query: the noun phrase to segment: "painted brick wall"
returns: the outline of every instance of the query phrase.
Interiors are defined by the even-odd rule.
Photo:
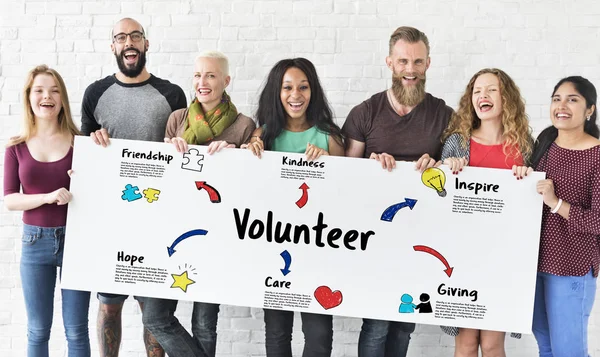
[[[384,65],[389,35],[399,25],[413,25],[427,33],[431,42],[432,65],[428,73],[428,90],[454,107],[470,76],[482,67],[499,67],[509,73],[521,88],[535,134],[548,125],[549,97],[552,87],[560,77],[572,74],[584,75],[600,87],[600,4],[595,0],[522,0],[518,1],[436,0],[312,0],[302,1],[280,0],[238,1],[233,0],[165,1],[68,1],[0,0],[0,139],[2,143],[20,130],[22,106],[21,90],[26,72],[36,64],[45,63],[57,69],[66,80],[73,111],[79,120],[80,102],[85,89],[92,81],[116,72],[115,61],[109,50],[109,33],[114,22],[124,16],[134,17],[145,25],[150,43],[148,67],[151,72],[178,84],[190,94],[193,58],[200,50],[219,49],[230,57],[233,80],[229,90],[238,108],[246,114],[253,114],[261,84],[271,66],[279,59],[294,56],[305,56],[315,63],[340,125],[354,105],[390,85],[390,73]],[[20,214],[7,212],[3,207],[0,211],[0,356],[24,356],[26,346],[25,315],[19,276],[20,242]],[[262,310],[223,306],[220,314],[218,356],[264,356]],[[417,326],[408,356],[452,356],[454,341],[433,326]],[[141,318],[139,308],[129,300],[124,308],[122,356],[145,356],[141,339]],[[334,356],[355,356],[361,320],[335,317]],[[52,356],[66,356],[60,309],[60,295],[57,289],[54,328],[50,345]],[[508,354],[517,357],[537,356],[536,343],[530,335],[522,340],[506,339]],[[600,307],[595,306],[590,323],[591,356],[600,357]],[[97,351],[94,322],[98,303],[94,298],[90,307],[92,348]],[[293,349],[300,356],[303,338],[297,319]],[[177,315],[188,324],[192,305],[182,302]]]

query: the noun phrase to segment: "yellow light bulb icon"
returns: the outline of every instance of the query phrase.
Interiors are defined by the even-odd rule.
[[[433,189],[437,192],[440,197],[445,197],[447,193],[444,187],[446,181],[446,177],[444,171],[438,168],[432,167],[425,170],[422,174],[421,179],[424,185]]]

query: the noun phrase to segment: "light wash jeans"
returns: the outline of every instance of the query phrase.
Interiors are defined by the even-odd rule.
[[[406,357],[410,339],[410,335],[415,329],[416,324],[412,323],[387,321],[368,319],[363,319],[363,325],[359,336],[358,351],[358,357]]]
[[[173,300],[144,297],[143,318],[143,322],[145,326],[152,334],[170,357],[215,357],[217,337],[217,324],[219,309],[219,304],[215,304],[199,302],[194,302],[192,317],[192,337],[188,332],[174,315],[179,301]]]
[[[27,357],[49,357],[48,343],[52,324],[54,295],[57,273],[57,268],[62,266],[65,227],[44,228],[25,224],[22,239],[22,251],[20,271],[27,315],[27,334],[28,342]],[[64,327],[68,346],[68,357],[90,357],[90,347],[88,327],[88,313],[90,297],[90,292],[62,289],[62,311]]]
[[[596,280],[591,271],[584,276],[558,276],[546,273],[538,272],[536,286],[533,322],[533,333],[537,341],[540,357],[588,357],[588,344],[587,340],[589,316],[594,302],[596,287]]]

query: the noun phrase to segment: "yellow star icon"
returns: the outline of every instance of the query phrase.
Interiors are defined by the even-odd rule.
[[[187,292],[187,286],[196,282],[188,278],[188,273],[189,272],[185,271],[183,273],[179,275],[175,274],[171,274],[174,280],[173,285],[172,283],[171,288],[179,288],[185,292]]]

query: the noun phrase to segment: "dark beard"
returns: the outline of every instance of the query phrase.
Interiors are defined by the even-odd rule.
[[[145,67],[146,63],[146,50],[142,53],[136,49],[131,49],[131,48],[126,51],[135,50],[138,54],[138,59],[137,64],[133,67],[128,67],[124,62],[124,54],[126,50],[123,50],[120,55],[115,54],[119,70],[126,76],[130,78],[134,78],[141,74]]]
[[[425,92],[426,76],[419,74],[414,74],[420,79],[416,85],[407,87],[403,86],[402,81],[402,77],[406,74],[401,74],[398,76],[394,74],[392,77],[392,91],[397,101],[401,104],[409,107],[413,107],[417,105],[424,100],[425,96]]]

